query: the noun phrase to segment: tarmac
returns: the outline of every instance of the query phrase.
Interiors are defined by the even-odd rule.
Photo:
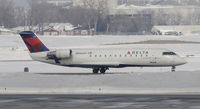
[[[31,94],[38,95],[58,95],[62,94],[67,95],[113,95],[117,94],[122,95],[138,95],[136,94],[143,95],[149,94],[158,95],[200,95],[200,74],[198,71],[190,72],[183,72],[178,72],[140,72],[128,73],[124,72],[118,73],[98,74],[84,73],[57,73],[59,74],[53,73],[50,74],[46,73],[27,73],[23,72],[19,73],[14,73],[7,75],[1,75],[0,84],[0,95],[11,95],[9,94],[19,95],[23,94],[28,95],[33,95]]]
[[[199,106],[200,100],[200,96],[183,96],[175,95],[171,96],[165,95],[166,96],[160,95],[125,95],[127,96],[121,95],[116,95],[96,96],[97,95],[89,96],[85,96],[53,95],[22,95],[11,95],[7,96],[3,95],[5,96],[0,96],[0,108],[5,109],[58,109],[95,109],[134,109],[186,109],[199,109],[200,105]]]

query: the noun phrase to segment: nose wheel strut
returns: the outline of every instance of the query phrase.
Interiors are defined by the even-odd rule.
[[[174,66],[173,65],[171,71],[174,72],[175,72],[176,67]]]

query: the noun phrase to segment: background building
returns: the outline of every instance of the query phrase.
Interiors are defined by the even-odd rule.
[[[12,35],[13,34],[12,31],[3,27],[0,27],[0,35]]]
[[[109,10],[110,11],[117,8],[118,4],[118,0],[106,0],[107,3],[106,3]],[[73,7],[82,6],[84,5],[84,1],[86,0],[73,0]],[[99,0],[95,0],[97,1]]]
[[[152,33],[155,35],[183,35],[195,33],[200,33],[200,25],[169,25],[167,26],[154,26],[152,29]]]
[[[67,7],[71,7],[72,5],[72,1],[70,0],[48,0],[48,3],[53,4],[57,6]]]

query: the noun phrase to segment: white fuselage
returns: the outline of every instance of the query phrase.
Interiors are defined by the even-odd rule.
[[[35,60],[47,63],[59,65],[63,66],[76,67],[90,68],[111,67],[117,68],[124,67],[163,67],[176,66],[181,65],[187,63],[184,59],[170,51],[166,49],[149,49],[129,48],[120,48],[122,49],[116,48],[98,48],[96,49],[72,49],[71,55],[69,58],[65,58],[59,59],[59,63],[56,63],[54,59],[48,59],[47,56],[47,52],[31,53],[31,57]]]

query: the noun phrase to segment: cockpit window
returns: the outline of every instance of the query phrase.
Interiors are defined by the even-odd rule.
[[[176,55],[176,53],[172,52],[163,52],[163,55]]]

